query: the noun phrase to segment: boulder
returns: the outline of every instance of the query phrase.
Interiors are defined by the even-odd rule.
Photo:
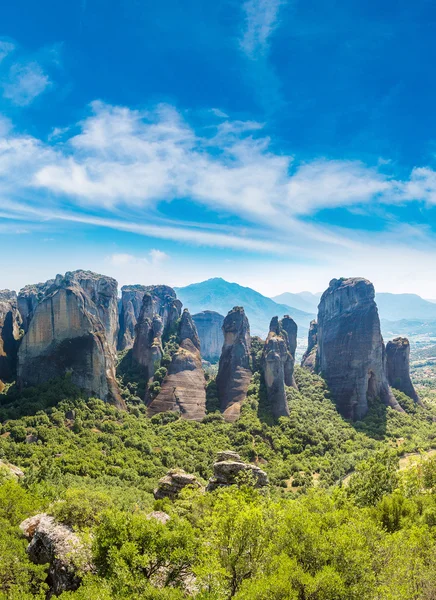
[[[301,366],[307,369],[312,372],[316,372],[317,341],[317,337],[318,325],[316,320],[312,320],[310,324],[308,336],[308,346],[306,351],[303,356],[301,363]]]
[[[203,489],[203,487],[196,477],[195,475],[189,474],[181,469],[171,469],[164,477],[159,480],[157,488],[153,491],[155,499],[169,498],[173,500],[177,497],[181,490],[188,486],[197,489]]]
[[[169,521],[171,520],[171,516],[166,513],[162,511],[152,511],[151,513],[147,514],[147,519],[152,519],[156,520],[162,524],[164,525]]]
[[[177,299],[175,291],[171,287],[163,286],[148,286],[147,290],[143,297],[141,309],[135,329],[135,337],[132,352],[133,360],[143,368],[146,380],[151,383],[156,370],[160,365],[163,353],[163,336],[168,336],[176,327],[181,314],[181,302]]]
[[[7,478],[20,479],[24,476],[24,472],[18,467],[6,461],[2,460],[0,460],[0,473],[3,471],[9,477]]]
[[[268,406],[274,418],[278,418],[282,416],[289,416],[289,409],[286,394],[285,385],[291,385],[293,380],[293,375],[294,359],[288,349],[287,333],[282,330],[277,317],[274,317],[271,322],[269,334],[265,343],[262,358],[262,368],[267,392],[268,402]]]
[[[20,529],[29,541],[27,552],[31,561],[36,564],[49,564],[47,582],[50,589],[48,597],[61,594],[66,591],[74,591],[79,587],[82,575],[93,570],[90,548],[69,528],[56,522],[54,518],[43,513],[27,519],[20,524]]]
[[[200,340],[203,359],[213,363],[217,362],[219,360],[224,340],[222,328],[224,317],[218,313],[210,310],[206,310],[196,314],[192,317],[197,329]]]
[[[318,331],[317,368],[328,384],[333,399],[340,413],[346,418],[355,420],[364,417],[368,410],[368,401],[379,399],[385,404],[402,411],[395,399],[389,386],[386,374],[386,353],[380,329],[380,322],[375,299],[374,286],[364,278],[332,279],[321,298],[318,311]]]
[[[148,404],[148,412],[149,416],[162,412],[170,411],[179,412],[184,419],[201,421],[206,416],[206,383],[200,353],[200,341],[193,321],[189,311],[185,309],[181,318],[178,329],[178,337],[179,347],[173,356],[166,375],[161,386],[161,390],[155,398],[150,400]]]
[[[257,466],[249,463],[244,462],[240,459],[239,455],[230,451],[217,453],[217,462],[213,464],[214,475],[210,479],[206,491],[213,491],[216,489],[240,484],[244,479],[244,473],[254,481],[254,487],[259,488],[267,486],[269,482],[267,474]]]
[[[391,386],[407,395],[415,402],[421,404],[421,402],[416,392],[410,377],[410,346],[408,338],[398,337],[393,340],[388,342],[386,346],[387,368],[388,381]]]
[[[20,330],[22,322],[21,316],[18,309],[17,296],[14,291],[6,290],[0,290],[0,382],[14,381],[16,375],[17,361],[17,355],[20,337]]]
[[[123,408],[124,403],[120,395],[115,376],[115,343],[117,328],[114,318],[117,302],[116,282],[111,278],[83,271],[77,271],[63,276],[58,275],[54,283],[50,285],[36,306],[18,352],[18,382],[21,387],[40,384],[50,379],[70,374],[73,383],[90,396],[95,396]]]
[[[219,368],[216,383],[221,410],[226,420],[234,421],[239,417],[242,403],[246,398],[252,375],[250,367],[250,351],[251,343],[249,323],[242,307],[234,307],[225,318],[222,326],[224,337],[224,342],[219,363]]]
[[[121,297],[119,309],[119,318],[120,326],[118,336],[118,350],[125,350],[133,347],[135,336],[135,329],[141,310],[144,296],[148,289],[148,286],[138,285],[131,285],[121,287]]]

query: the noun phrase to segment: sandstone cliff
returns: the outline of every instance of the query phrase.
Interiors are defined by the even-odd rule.
[[[268,399],[268,406],[274,418],[282,416],[289,416],[289,409],[286,394],[285,385],[292,385],[293,377],[294,358],[290,353],[288,349],[288,342],[286,333],[281,327],[278,318],[274,317],[271,322],[270,329],[264,348],[262,358],[262,369],[266,386]]]
[[[364,278],[332,279],[320,300],[318,316],[318,339],[317,364],[319,371],[326,380],[338,409],[344,417],[351,419],[360,419],[367,413],[369,400],[379,399],[386,404],[401,410],[390,389],[386,374],[386,357],[384,345],[380,330],[380,323],[375,298],[374,286]]]
[[[317,339],[318,325],[316,320],[312,320],[310,324],[308,336],[308,345],[307,349],[302,358],[301,366],[306,368],[312,372],[314,372],[318,369],[316,368],[317,346]]]
[[[234,307],[225,318],[223,324],[224,343],[219,363],[219,368],[216,380],[219,401],[225,420],[234,421],[240,416],[241,403],[245,400],[251,379],[250,358],[250,349],[251,343],[249,323],[242,307]]]
[[[224,317],[218,313],[210,310],[206,310],[196,314],[192,317],[197,329],[201,344],[202,358],[211,362],[215,362],[219,360],[224,340],[222,328]]]
[[[289,315],[285,315],[279,322],[280,330],[280,334],[284,339],[291,358],[285,363],[285,385],[295,387],[293,388],[298,389],[294,376],[295,354],[297,346],[297,336],[298,328],[296,323]]]
[[[168,286],[149,286],[143,298],[141,310],[138,319],[132,353],[133,360],[143,368],[146,380],[152,382],[155,371],[160,365],[163,353],[162,337],[166,337],[172,332],[176,333],[177,322],[181,314],[181,302],[177,299],[175,291]]]
[[[421,402],[415,390],[410,377],[410,364],[409,360],[410,354],[410,345],[407,338],[399,337],[393,340],[388,342],[386,346],[387,366],[387,372],[389,384],[394,388],[399,390],[408,396],[416,402],[420,404]]]
[[[184,419],[201,421],[206,413],[206,383],[202,366],[200,351],[200,341],[193,321],[189,311],[185,309],[181,318],[178,330],[178,339],[179,347],[173,356],[166,375],[161,386],[161,390],[156,397],[148,403],[148,412],[150,416],[157,413],[168,411],[179,412]]]
[[[41,283],[28,285],[21,289],[18,294],[18,307],[22,320],[22,328],[26,333],[27,331],[35,309],[37,305],[45,295],[50,287],[56,282],[53,278],[44,283]]]
[[[120,324],[118,339],[118,350],[124,350],[133,347],[135,336],[135,328],[141,311],[143,299],[149,287],[140,285],[133,285],[131,286],[123,286],[121,289],[122,294],[120,302],[119,320]]]
[[[20,329],[22,321],[18,310],[17,297],[15,291],[5,290],[0,290],[0,388],[3,388],[3,383],[14,379],[16,372],[17,354],[20,335]]]
[[[111,278],[83,271],[68,272],[64,277],[58,275],[36,306],[18,352],[18,381],[21,386],[36,385],[56,377],[70,374],[73,382],[88,395],[93,395],[122,407],[124,403],[121,399],[115,377],[115,342],[117,328],[114,322],[114,307],[117,303],[116,281]]]

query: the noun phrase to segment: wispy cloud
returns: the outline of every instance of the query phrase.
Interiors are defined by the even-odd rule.
[[[15,44],[9,41],[4,40],[0,40],[0,62],[13,52],[15,48]]]
[[[33,61],[28,63],[19,63],[15,64],[10,68],[8,76],[6,80],[3,84],[3,96],[14,104],[20,106],[27,106],[37,97],[50,87],[51,83],[50,79],[37,62]]]
[[[249,58],[254,59],[266,53],[269,46],[269,38],[278,24],[279,9],[284,4],[286,0],[246,0],[243,6],[245,17],[245,24],[240,44],[242,50]]]

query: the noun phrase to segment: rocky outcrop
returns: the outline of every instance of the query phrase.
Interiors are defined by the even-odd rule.
[[[195,475],[189,474],[181,469],[171,469],[164,477],[159,480],[157,488],[153,491],[155,499],[161,499],[166,498],[175,499],[184,488],[188,486],[195,489],[203,489],[203,487],[196,477]]]
[[[48,289],[56,282],[53,278],[44,283],[32,284],[26,286],[19,291],[18,298],[18,307],[22,320],[22,328],[26,333],[36,307],[46,294]]]
[[[17,297],[15,291],[5,290],[0,290],[0,387],[3,387],[3,383],[14,380],[16,374],[17,356],[20,334],[20,329],[22,321],[18,310]]]
[[[206,383],[202,366],[200,351],[200,342],[195,325],[189,312],[186,308],[181,317],[178,329],[178,339],[179,347],[173,356],[166,375],[161,386],[161,390],[156,397],[149,402],[148,407],[149,416],[162,412],[169,411],[179,412],[184,419],[201,421],[206,416]]]
[[[196,314],[192,317],[197,329],[201,344],[202,355],[203,359],[213,363],[219,360],[224,340],[222,328],[224,317],[215,311],[206,310]]]
[[[266,387],[268,400],[268,406],[274,418],[278,418],[282,416],[289,416],[289,409],[286,394],[285,385],[291,385],[293,380],[293,375],[294,359],[288,349],[287,333],[282,329],[277,316],[271,320],[270,329],[264,348],[262,358],[262,369]]]
[[[238,454],[228,451],[218,453],[217,460],[213,465],[214,475],[210,479],[206,491],[213,491],[218,488],[227,487],[233,485],[239,485],[245,481],[250,480],[254,483],[254,487],[259,488],[267,486],[269,483],[267,474],[257,466],[252,464],[243,462]]]
[[[141,309],[135,331],[135,338],[132,352],[133,360],[143,368],[146,381],[152,382],[155,371],[160,365],[163,353],[163,343],[161,339],[175,329],[181,314],[181,302],[177,299],[175,291],[167,286],[149,286],[147,291],[144,295]]]
[[[27,552],[31,561],[37,565],[49,564],[47,581],[50,590],[48,597],[61,594],[66,591],[75,591],[81,583],[81,576],[92,570],[91,555],[90,549],[83,542],[70,528],[56,522],[54,518],[43,513],[27,519],[21,523],[20,529],[29,541]]]
[[[0,481],[2,473],[5,473],[8,478],[20,479],[24,477],[24,472],[18,467],[6,461],[0,460]]]
[[[379,399],[385,404],[401,410],[390,389],[386,374],[386,353],[380,330],[380,323],[375,298],[374,286],[364,278],[332,279],[320,300],[318,316],[318,339],[317,364],[319,371],[326,380],[339,412],[345,417],[351,419],[361,419],[368,411],[368,401]]]
[[[410,364],[409,360],[410,354],[410,346],[408,338],[398,337],[393,340],[388,342],[386,346],[387,368],[388,381],[391,386],[407,395],[417,403],[422,404],[412,383],[410,376]]]
[[[301,366],[307,368],[309,371],[314,372],[318,369],[316,368],[317,346],[317,337],[318,325],[316,320],[312,320],[310,324],[308,336],[308,345],[307,349],[302,358]]]
[[[219,363],[219,368],[216,382],[220,406],[226,420],[235,421],[240,415],[241,404],[245,400],[252,375],[250,367],[250,349],[251,343],[249,323],[242,307],[234,307],[228,314],[224,320],[223,325],[224,342]]]
[[[35,308],[26,333],[19,348],[18,359],[18,382],[21,387],[40,384],[50,379],[69,374],[73,382],[87,394],[113,403],[120,407],[124,407],[115,378],[115,344],[117,325],[114,319],[117,303],[117,294],[116,281],[111,278],[84,271],[76,271],[57,276],[53,284],[49,286]]]
[[[141,310],[144,296],[148,289],[148,286],[136,285],[131,285],[121,287],[121,298],[120,302],[119,319],[120,325],[118,337],[118,349],[122,351],[133,347],[135,336],[135,330]]]

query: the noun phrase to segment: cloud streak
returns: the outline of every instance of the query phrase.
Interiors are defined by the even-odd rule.
[[[255,59],[265,54],[269,48],[269,38],[274,31],[278,24],[278,16],[280,7],[286,2],[283,0],[248,0],[243,4],[243,9],[245,17],[245,25],[240,44],[242,51],[251,59]]]

